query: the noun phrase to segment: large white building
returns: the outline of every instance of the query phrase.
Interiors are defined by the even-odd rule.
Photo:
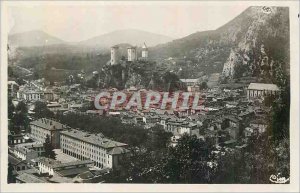
[[[106,138],[101,134],[89,134],[89,133],[74,129],[70,129],[61,132],[60,142],[63,153],[70,155],[78,159],[83,160],[91,160],[95,162],[95,166],[101,168],[105,167],[106,168],[115,168],[118,164],[124,154],[128,152],[127,148],[127,144],[122,143],[110,140]]]
[[[44,143],[47,136],[48,134],[50,138],[50,140],[54,148],[59,148],[60,146],[60,132],[67,128],[66,127],[66,126],[60,123],[53,120],[48,119],[44,118],[43,118],[30,122],[31,132],[31,137],[36,141]]]
[[[17,98],[19,99],[23,99],[28,101],[37,100],[41,100],[43,96],[43,92],[42,91],[32,90],[25,90],[23,91],[18,91],[17,94]]]
[[[250,84],[247,89],[247,97],[250,101],[251,100],[258,98],[261,98],[267,96],[273,95],[275,96],[279,94],[280,90],[277,85],[273,84],[255,83],[250,83]]]

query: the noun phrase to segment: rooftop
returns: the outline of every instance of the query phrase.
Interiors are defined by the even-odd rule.
[[[53,120],[48,119],[44,118],[43,118],[30,122],[30,125],[35,125],[35,126],[43,128],[49,130],[61,130],[67,127],[67,126],[64,125],[60,123]]]
[[[180,79],[181,82],[188,83],[197,83],[198,79]]]
[[[21,162],[23,161],[9,154],[8,155],[8,162],[12,164],[13,165],[17,165]]]
[[[88,171],[90,170],[86,167],[81,167],[79,168],[74,168],[66,169],[55,171],[55,172],[59,174],[59,175],[64,177],[77,175]]]
[[[127,153],[130,151],[122,147],[114,147],[113,149],[108,152],[108,154],[115,155]]]
[[[103,148],[109,148],[118,147],[127,146],[127,144],[114,141],[106,138],[102,135],[96,134],[90,134],[86,132],[75,129],[70,129],[68,130],[62,131],[61,134],[64,135],[72,137],[79,140],[87,142],[87,143],[102,147]]]
[[[38,177],[31,174],[25,173],[22,174],[16,177],[17,179],[23,182],[28,183],[47,183],[47,181],[45,181],[39,178]]]
[[[82,165],[93,164],[94,162],[90,160],[84,160],[82,161],[76,161],[65,163],[56,164],[52,167],[55,169],[68,167]]]
[[[278,91],[280,90],[277,85],[273,84],[256,83],[250,83],[250,85],[248,87],[249,90],[265,90]]]

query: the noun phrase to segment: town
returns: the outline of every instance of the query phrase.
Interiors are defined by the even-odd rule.
[[[199,11],[207,7],[200,5],[179,6],[174,4],[166,5],[138,5],[134,6],[112,5],[107,2],[96,9],[89,7],[70,7],[67,11],[59,5],[54,11],[62,13],[60,23],[40,10],[53,10],[52,6],[44,9],[31,8],[33,14],[25,8],[9,9],[16,26],[8,36],[7,52],[8,56],[7,83],[7,126],[4,131],[8,141],[7,180],[8,184],[23,183],[86,183],[109,184],[255,184],[290,183],[290,103],[291,99],[290,84],[290,50],[289,7],[244,6],[239,5],[219,8],[212,6],[206,12]],[[83,17],[74,24],[64,17],[67,13],[71,18]],[[204,31],[212,28],[208,23],[213,24],[215,29]],[[32,31],[19,30],[24,28]]]
[[[249,138],[253,136],[258,136],[266,133],[268,125],[268,119],[270,112],[270,105],[266,103],[266,99],[277,99],[280,94],[280,89],[274,84],[258,83],[245,79],[244,83],[233,87],[229,85],[219,85],[209,88],[200,89],[198,79],[181,79],[181,81],[192,94],[196,94],[201,98],[200,109],[189,108],[193,105],[193,100],[186,99],[188,108],[170,108],[172,101],[164,100],[168,109],[161,109],[158,104],[152,104],[145,109],[137,105],[132,108],[122,108],[122,105],[117,108],[110,109],[106,108],[101,109],[93,108],[92,105],[100,90],[83,89],[80,84],[75,84],[68,87],[56,83],[52,86],[42,79],[27,81],[22,85],[17,84],[14,80],[8,82],[8,92],[11,104],[15,110],[11,115],[8,137],[9,147],[9,167],[12,181],[18,183],[55,183],[59,182],[98,183],[105,182],[105,176],[114,170],[119,170],[125,156],[131,156],[130,149],[137,148],[122,141],[115,141],[99,133],[87,131],[83,128],[73,128],[67,124],[60,122],[58,117],[71,115],[97,117],[103,119],[111,117],[120,120],[123,125],[136,126],[149,131],[153,128],[157,127],[169,135],[166,146],[176,147],[181,138],[186,135],[191,136],[213,144],[216,150],[209,153],[225,153],[232,150],[242,150],[247,147]],[[152,92],[150,90],[131,87],[122,91],[130,96],[136,93],[141,93],[141,103],[145,104],[146,98],[145,93]],[[118,65],[119,58],[116,46],[111,48],[111,60],[110,65]],[[130,47],[128,51],[128,61],[137,61],[136,48]],[[109,94],[106,100],[114,98],[110,95],[119,91],[114,88],[101,90]],[[147,60],[148,52],[144,44],[142,55],[142,60]],[[28,128],[18,123],[25,121],[29,121]],[[183,101],[182,94],[178,101]],[[208,165],[212,163],[207,161]]]

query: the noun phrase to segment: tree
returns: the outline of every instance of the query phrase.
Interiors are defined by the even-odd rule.
[[[35,112],[34,116],[37,118],[52,118],[54,117],[54,113],[48,109],[47,104],[43,102],[39,101],[36,101],[34,104],[34,112]]]
[[[29,125],[28,110],[27,105],[26,105],[23,101],[19,102],[15,109],[15,114],[12,119],[12,125],[15,127],[13,128],[15,133],[20,133],[22,128],[25,128],[23,129],[27,130],[29,129]]]
[[[200,85],[200,90],[204,90],[208,88],[207,82],[202,82]]]
[[[169,143],[172,135],[172,133],[168,132],[167,132],[162,128],[161,128],[158,126],[154,126],[149,130],[148,139],[147,137],[146,148],[149,150],[153,150],[151,151],[165,149]]]
[[[194,136],[183,135],[178,142],[178,145],[173,148],[170,148],[162,163],[165,163],[163,167],[163,172],[165,176],[166,176],[164,180],[168,183],[209,183],[211,180],[211,168],[206,164],[210,160],[209,156],[212,149],[208,144]]]
[[[164,91],[165,90],[170,92],[178,90],[180,87],[180,80],[176,74],[172,72],[167,72],[163,74],[163,78],[165,87]]]
[[[48,135],[47,134],[44,145],[45,153],[45,157],[49,158],[56,159],[56,155],[54,151],[54,148],[51,143],[50,136]]]
[[[10,163],[8,163],[8,170],[7,179],[7,183],[15,183],[15,178],[13,174],[13,169],[14,171],[13,165]]]
[[[14,114],[15,108],[12,102],[12,98],[10,96],[8,99],[8,118],[11,119],[12,119]]]

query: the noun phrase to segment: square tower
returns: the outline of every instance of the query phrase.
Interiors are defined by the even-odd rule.
[[[111,65],[115,65],[118,64],[119,60],[120,62],[120,58],[119,47],[118,46],[115,46],[111,47]]]
[[[137,51],[136,47],[129,47],[127,48],[128,54],[128,61],[131,61],[132,62],[137,60]]]

